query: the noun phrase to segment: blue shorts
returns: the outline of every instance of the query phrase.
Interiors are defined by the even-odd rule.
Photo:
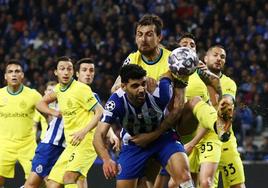
[[[50,172],[52,168],[61,154],[64,150],[65,148],[60,146],[56,146],[52,144],[43,143],[39,143],[36,149],[34,159],[33,157],[32,164],[32,172],[34,172],[38,174],[39,176],[43,178],[47,176]]]
[[[163,135],[147,147],[145,148],[140,147],[129,141],[127,145],[123,145],[118,159],[119,171],[117,178],[119,180],[134,179],[142,177],[144,174],[144,170],[147,160],[151,157],[155,157],[164,168],[166,166],[169,159],[174,153],[181,152],[185,152],[183,145],[177,140],[176,132],[170,131]]]

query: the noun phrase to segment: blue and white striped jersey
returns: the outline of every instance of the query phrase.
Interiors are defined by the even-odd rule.
[[[159,83],[159,85],[156,89],[153,94],[147,92],[146,95],[144,104],[140,107],[134,107],[129,101],[126,93],[122,89],[118,89],[115,93],[113,93],[107,102],[103,114],[101,121],[111,124],[119,121],[120,125],[124,129],[121,133],[121,138],[124,136],[123,133],[126,132],[130,135],[136,135],[142,133],[146,133],[151,132],[157,128],[160,124],[163,119],[165,110],[172,96],[171,80],[167,78],[162,78]]]
[[[61,118],[53,117],[53,118],[49,123],[48,129],[43,140],[42,139],[41,143],[47,143],[52,144],[58,146],[66,147],[65,139],[64,134],[63,119]],[[54,104],[54,106],[52,108],[58,109],[58,105],[56,104]]]

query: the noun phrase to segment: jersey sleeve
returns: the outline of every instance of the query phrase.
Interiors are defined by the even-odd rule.
[[[233,98],[234,101],[236,96],[237,87],[234,81],[230,79],[227,79],[229,80],[223,83],[222,84],[222,90],[223,96],[229,95],[230,96]]]
[[[83,108],[89,110],[87,111],[91,111],[95,106],[98,102],[94,94],[89,86],[85,86],[87,87],[82,87],[82,89],[80,89],[81,102],[81,104]]]
[[[114,94],[112,94],[105,105],[103,113],[101,120],[103,122],[110,124],[115,123],[119,118],[120,120],[120,114],[122,113],[123,109],[123,105],[122,105],[118,96],[115,92]]]
[[[130,64],[137,64],[135,60],[135,53],[130,53],[126,59],[124,61],[122,66]]]
[[[153,94],[153,95],[156,100],[157,105],[163,110],[165,109],[169,102],[173,94],[172,86],[171,84],[171,80],[168,78],[163,78],[159,81],[159,85],[155,90]]]

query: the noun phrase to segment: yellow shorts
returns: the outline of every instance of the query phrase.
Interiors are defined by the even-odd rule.
[[[26,139],[20,140],[0,140],[0,176],[2,176],[8,178],[12,178],[14,177],[15,167],[15,163],[18,161],[21,165],[23,167],[25,174],[26,179],[31,171],[31,161],[33,158],[36,147],[36,142],[34,136],[33,136]]]
[[[198,149],[195,147],[194,147],[190,155],[188,156],[190,168],[190,172],[193,173],[198,173],[199,171],[200,166],[199,165],[199,158]]]
[[[242,161],[238,152],[236,148],[236,144],[229,143],[231,144],[224,144],[224,146],[222,148],[222,155],[220,160],[219,167],[220,170],[222,175],[223,183],[224,187],[229,187],[232,185],[240,184],[245,182],[244,170]]]
[[[87,177],[87,174],[90,168],[94,162],[97,156],[92,143],[92,137],[88,138],[87,136],[78,146],[73,146],[69,144],[63,152],[58,160],[52,169],[49,175],[48,179],[52,180],[61,184],[63,184],[63,177],[65,172],[68,171],[77,172],[81,174],[82,176]]]
[[[207,139],[202,139],[196,146],[198,150],[199,159],[199,163],[201,164],[205,162],[209,162],[218,163],[220,162],[221,154],[221,148],[222,144],[219,140]]]

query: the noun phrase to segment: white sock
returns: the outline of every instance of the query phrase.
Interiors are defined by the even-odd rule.
[[[192,180],[189,180],[180,184],[180,188],[195,188],[195,187]]]

